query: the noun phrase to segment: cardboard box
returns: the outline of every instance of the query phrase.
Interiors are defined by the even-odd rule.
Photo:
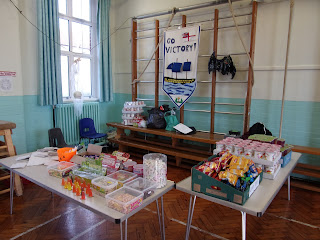
[[[70,161],[77,164],[80,164],[86,160],[83,156],[88,155],[100,155],[102,152],[102,146],[92,144],[88,144],[88,146],[87,151],[76,155],[72,157],[72,159]]]
[[[232,186],[228,185],[213,178],[195,169],[195,167],[204,163],[205,162],[201,162],[192,168],[192,190],[198,192],[227,201],[233,202],[238,204],[243,205],[247,200],[253,193],[259,185],[263,177],[263,173],[260,173],[259,175],[246,191],[242,192],[236,189]],[[212,189],[213,186],[220,188],[222,190]]]
[[[283,168],[291,161],[292,151],[289,151],[286,155],[281,157],[281,162],[282,160],[281,167]]]

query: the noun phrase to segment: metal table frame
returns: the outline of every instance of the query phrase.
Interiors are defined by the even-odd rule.
[[[165,239],[165,230],[163,196],[165,194],[175,187],[175,182],[168,180],[167,185],[163,188],[155,190],[155,193],[146,199],[143,200],[142,205],[127,214],[121,213],[113,209],[106,207],[105,200],[101,197],[86,198],[86,200],[82,200],[70,191],[68,191],[61,186],[61,179],[49,176],[47,172],[46,166],[37,166],[27,167],[23,169],[11,169],[10,166],[14,163],[17,156],[1,159],[0,160],[0,164],[10,171],[10,214],[14,213],[13,212],[14,180],[15,174],[17,174],[36,184],[43,188],[85,208],[102,216],[106,219],[120,225],[120,229],[121,239],[127,240],[127,222],[129,217],[130,217],[154,201],[156,201],[158,218],[160,230],[161,239]],[[160,197],[161,204],[159,204],[159,199]],[[47,183],[45,179],[48,179]],[[124,222],[124,227],[122,226]]]
[[[186,226],[186,231],[185,240],[189,239],[190,230],[196,201],[196,198],[199,197],[215,203],[240,211],[242,216],[242,239],[245,240],[246,238],[246,215],[247,213],[254,216],[261,217],[265,212],[283,185],[287,179],[288,183],[288,200],[290,200],[290,175],[297,163],[301,155],[300,153],[292,153],[292,159],[285,168],[281,168],[278,174],[274,180],[267,179],[263,179],[260,185],[253,194],[247,201],[244,205],[240,205],[220,199],[203,194],[198,192],[192,191],[191,182],[191,177],[189,177],[176,184],[176,189],[186,193],[190,193],[189,209],[188,214],[188,218]]]

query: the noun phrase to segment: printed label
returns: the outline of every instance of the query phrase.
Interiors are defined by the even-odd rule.
[[[255,181],[250,185],[249,196],[250,197],[259,185],[260,181],[260,174]]]

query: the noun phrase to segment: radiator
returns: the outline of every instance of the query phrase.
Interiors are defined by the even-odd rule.
[[[93,102],[89,103],[83,103],[83,111],[79,118],[74,113],[74,108],[73,104],[60,104],[56,106],[55,113],[55,124],[56,128],[61,128],[65,140],[68,145],[79,144],[80,140],[79,129],[79,120],[83,118],[89,118],[93,119],[95,126],[97,132],[100,132],[100,125],[99,106],[99,102]]]

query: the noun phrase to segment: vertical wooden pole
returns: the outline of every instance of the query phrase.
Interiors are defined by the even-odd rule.
[[[253,73],[252,68],[250,63],[249,61],[248,81],[247,88],[247,92],[245,106],[244,120],[244,124],[243,133],[247,132],[249,128],[250,120],[251,96],[252,98],[252,87]],[[252,7],[252,14],[251,33],[250,52],[250,56],[251,58],[253,63],[254,63],[255,43],[256,31],[256,27],[257,11],[258,3],[254,0]]]
[[[180,122],[183,123],[184,123],[184,107],[183,105],[180,109]],[[186,15],[182,15],[182,27],[186,27]]]
[[[211,101],[211,121],[210,132],[213,133],[214,133],[214,128],[215,120],[214,122],[215,116],[215,104],[216,80],[216,71],[213,71],[212,74],[212,82]],[[218,35],[218,28],[219,14],[219,10],[217,9],[215,9],[214,16],[214,31],[213,46],[213,50],[215,53],[215,54],[217,58],[217,53]]]
[[[137,77],[137,38],[137,31],[136,33],[137,27],[137,22],[133,19],[132,18],[132,23],[131,44],[131,51],[132,49],[131,60],[132,82],[134,82]],[[132,101],[136,101],[137,95],[137,84],[136,82],[132,84]]]
[[[159,48],[158,48],[155,54],[155,107],[158,107],[159,105]],[[155,23],[155,49],[159,43],[159,20],[156,20]]]

